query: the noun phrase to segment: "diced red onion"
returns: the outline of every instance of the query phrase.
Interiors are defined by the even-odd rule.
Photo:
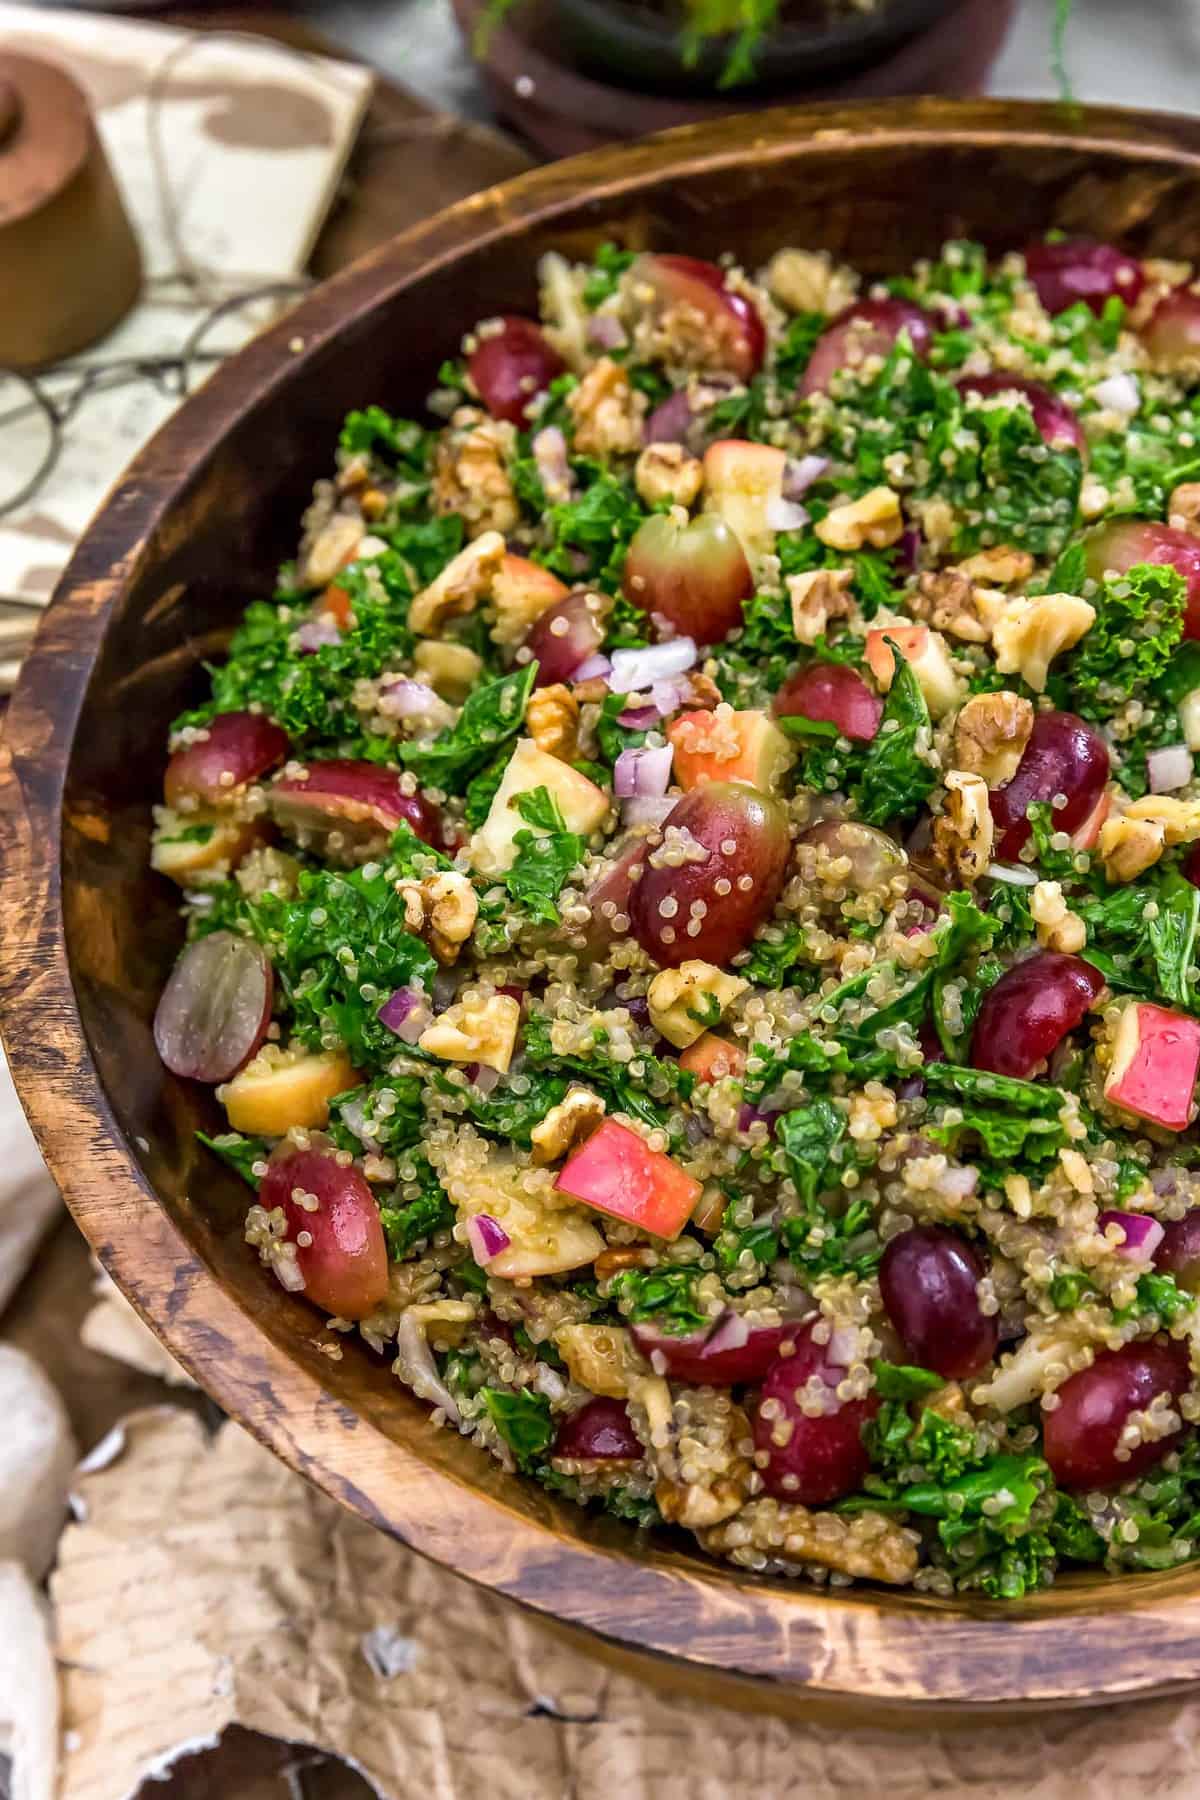
[[[397,1358],[396,1371],[418,1397],[442,1408],[450,1422],[457,1426],[460,1422],[460,1415],[453,1397],[441,1379],[419,1321],[407,1310],[401,1317],[396,1336]]]
[[[1147,756],[1147,771],[1149,786],[1152,793],[1169,793],[1187,785],[1193,775],[1193,757],[1185,744],[1175,744],[1150,751]]]
[[[543,1395],[553,1403],[562,1400],[567,1392],[567,1385],[561,1374],[546,1363],[539,1362],[531,1384],[534,1390]]]
[[[599,678],[607,678],[611,670],[610,660],[605,656],[598,654],[587,659],[575,669],[571,677],[572,681],[579,682]]]
[[[1117,412],[1129,418],[1138,412],[1141,402],[1139,386],[1133,375],[1124,370],[1108,376],[1093,388],[1092,397],[1101,407]]]
[[[697,644],[689,637],[678,637],[668,642],[638,649],[618,649],[613,652],[609,684],[614,693],[641,693],[651,688],[655,682],[686,672],[695,666],[698,659]]]
[[[645,423],[643,434],[645,443],[684,443],[693,420],[693,415],[689,395],[686,389],[680,389],[673,393],[650,413]]]
[[[289,1292],[303,1292],[307,1282],[296,1257],[283,1255],[272,1259],[272,1266],[281,1285]]]
[[[671,678],[654,682],[650,691],[651,701],[662,718],[669,717],[680,708],[686,695],[688,685],[675,678]]]
[[[787,501],[797,501],[830,468],[830,458],[810,454],[797,459],[788,459],[785,465],[782,482],[782,496]]]
[[[597,347],[607,350],[623,348],[628,342],[627,335],[619,318],[613,314],[598,313],[589,320],[588,339]]]
[[[1155,1219],[1144,1215],[1106,1209],[1099,1214],[1098,1227],[1102,1235],[1110,1224],[1117,1224],[1124,1233],[1125,1242],[1117,1248],[1117,1253],[1132,1260],[1149,1261],[1164,1237],[1164,1227]]]
[[[395,991],[379,1010],[377,1016],[380,1022],[406,1043],[416,1043],[429,1023],[431,1016],[424,994],[418,990],[405,987]]]
[[[706,1338],[706,1348],[712,1353],[743,1348],[749,1340],[750,1328],[745,1316],[728,1307]]]
[[[662,715],[654,705],[648,704],[626,709],[618,715],[617,722],[623,728],[635,730],[650,730],[661,722]]]
[[[802,505],[783,497],[769,499],[764,514],[765,522],[770,531],[787,532],[801,529],[808,523],[810,515]]]
[[[570,497],[572,489],[571,473],[568,458],[568,448],[563,430],[556,426],[548,426],[536,433],[531,444],[533,458],[547,498],[553,503],[561,503]]]
[[[403,678],[390,683],[381,690],[378,703],[379,711],[389,717],[400,719],[419,719],[440,728],[450,723],[454,717],[454,711],[429,685],[407,678]]]
[[[466,1226],[466,1236],[475,1262],[481,1267],[485,1266],[510,1245],[511,1238],[495,1218],[486,1214],[478,1214],[469,1219]]]
[[[471,1083],[481,1094],[486,1095],[494,1089],[500,1078],[499,1071],[487,1065],[473,1063],[464,1066],[464,1072]]]
[[[309,619],[300,625],[296,633],[296,647],[303,654],[313,654],[322,647],[334,645],[341,641],[341,632],[335,623],[331,620]]]
[[[988,865],[987,874],[990,879],[1016,886],[1035,886],[1039,878],[1035,871],[1027,867],[992,862]]]
[[[978,1185],[979,1173],[977,1168],[969,1166],[949,1166],[938,1179],[938,1191],[948,1197],[964,1200],[974,1193]]]
[[[910,574],[915,572],[919,569],[922,540],[920,529],[912,525],[903,532],[894,549],[897,566],[900,572]]]
[[[656,827],[663,824],[678,803],[677,797],[637,795],[623,801],[621,812],[622,824],[627,827],[642,826]]]
[[[670,745],[659,748],[629,748],[620,753],[614,765],[613,788],[615,797],[623,799],[634,797],[657,797],[665,795],[670,781],[673,751]]]

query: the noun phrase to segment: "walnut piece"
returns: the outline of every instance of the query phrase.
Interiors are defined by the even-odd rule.
[[[810,646],[824,633],[830,619],[847,616],[853,611],[855,603],[850,591],[854,571],[849,568],[805,572],[788,576],[785,583],[791,604],[793,629],[798,642]]]
[[[928,619],[935,628],[949,633],[962,641],[983,644],[990,642],[994,625],[1007,604],[1005,597],[976,584],[962,570],[948,570],[940,572],[927,571],[920,576],[916,593],[911,598],[911,609],[916,617]]]
[[[516,450],[516,428],[510,422],[490,419],[474,408],[460,408],[453,416],[450,426],[437,443],[433,484],[434,510],[440,515],[459,513],[466,523],[468,538],[490,531],[505,533],[513,530],[521,517],[507,466]]]
[[[792,1562],[813,1564],[848,1575],[897,1585],[910,1583],[919,1565],[913,1534],[879,1513],[867,1511],[849,1517],[828,1511],[812,1512],[802,1506],[763,1497],[751,1501],[726,1523],[701,1533],[701,1543],[709,1552],[739,1560],[738,1552],[758,1553]]]
[[[692,1422],[681,1431],[676,1446],[652,1453],[659,1474],[654,1494],[664,1519],[696,1531],[715,1527],[741,1510],[749,1495],[753,1466],[741,1450],[751,1437],[748,1418],[740,1406],[704,1409],[694,1404]],[[700,1473],[686,1481],[683,1471],[694,1467]]]
[[[972,581],[998,587],[1007,587],[1024,582],[1032,575],[1035,564],[1033,556],[1029,552],[1008,546],[998,546],[978,552],[957,565],[958,571],[968,576]]]
[[[332,515],[318,531],[302,553],[300,571],[302,584],[309,587],[324,588],[330,584],[341,568],[354,559],[365,534],[364,521],[359,513],[340,512]]]
[[[1031,701],[1008,690],[976,695],[968,699],[957,716],[954,734],[954,762],[958,769],[981,776],[991,789],[1010,781],[1019,764],[1032,730],[1034,711]]]
[[[496,994],[485,999],[476,992],[453,1004],[436,1017],[418,1041],[421,1049],[444,1060],[459,1063],[479,1063],[503,1073],[507,1072],[515,1046],[520,1020],[520,1003],[510,995]]]
[[[1126,882],[1134,879],[1160,859],[1166,844],[1165,828],[1161,822],[1117,817],[1105,821],[1099,834],[1098,849],[1108,879],[1113,882]]]
[[[561,1101],[551,1107],[542,1120],[532,1129],[530,1137],[532,1158],[535,1165],[544,1166],[566,1155],[598,1126],[605,1113],[605,1104],[602,1098],[584,1086],[572,1085]]]
[[[1172,491],[1168,499],[1167,514],[1169,525],[1177,529],[1185,530],[1194,535],[1200,535],[1200,482],[1179,483]]]
[[[985,875],[992,856],[994,832],[987,784],[979,774],[952,769],[945,777],[946,795],[944,811],[933,822],[933,846],[936,859],[968,887]]]
[[[1169,847],[1192,842],[1200,837],[1200,801],[1181,800],[1169,795],[1148,795],[1127,805],[1126,817],[1133,820],[1149,821],[1161,824],[1165,835],[1165,843]]]
[[[554,1343],[565,1361],[572,1379],[597,1394],[615,1398],[627,1398],[631,1382],[647,1372],[647,1365],[636,1349],[629,1331],[621,1327],[589,1323],[573,1323],[562,1327],[554,1333]]]
[[[1038,940],[1043,948],[1067,954],[1076,954],[1084,948],[1087,940],[1086,927],[1082,919],[1068,908],[1059,881],[1040,880],[1035,886],[1030,897],[1030,909],[1036,928]]]
[[[577,752],[580,714],[580,704],[566,685],[557,683],[533,691],[526,706],[525,723],[528,732],[539,750],[571,763]]]
[[[716,966],[699,959],[688,959],[677,968],[662,970],[651,981],[647,994],[651,1022],[659,1033],[678,1048],[686,1048],[719,1022],[725,1010],[750,985],[744,978],[727,974]]]
[[[1095,621],[1096,611],[1085,599],[1066,594],[1048,594],[1037,598],[1012,600],[994,626],[992,640],[998,672],[1019,672],[1028,685],[1038,694],[1044,691],[1050,664],[1056,656],[1078,643]]]
[[[695,501],[703,484],[703,466],[697,458],[689,454],[680,443],[651,443],[642,452],[635,467],[635,483],[638,494],[646,506],[653,506],[664,501],[687,508]]]
[[[456,871],[437,871],[421,881],[405,880],[397,882],[396,887],[404,903],[406,928],[411,932],[425,937],[439,962],[446,966],[456,961],[464,944],[470,936],[478,917],[478,897],[468,877]]]
[[[898,541],[904,529],[898,494],[889,487],[879,486],[857,499],[836,506],[814,526],[815,534],[821,542],[839,551],[856,551],[866,547],[885,548]]]
[[[498,531],[489,531],[476,538],[454,557],[434,580],[413,599],[409,615],[410,628],[419,636],[434,636],[448,619],[473,612],[480,601],[489,591],[505,553],[505,541]]]
[[[643,423],[647,406],[646,396],[634,389],[626,369],[608,357],[602,357],[588,372],[566,400],[574,423],[574,448],[577,454],[607,457],[616,454],[634,454],[641,450],[643,441]]]

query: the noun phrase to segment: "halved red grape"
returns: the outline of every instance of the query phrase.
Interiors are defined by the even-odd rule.
[[[862,1400],[838,1401],[835,1391],[846,1375],[846,1365],[837,1358],[832,1343],[820,1344],[813,1339],[814,1322],[801,1328],[792,1341],[792,1354],[781,1354],[766,1375],[752,1421],[756,1450],[768,1458],[761,1474],[766,1492],[781,1500],[813,1506],[835,1501],[859,1487],[871,1464],[862,1440],[862,1428],[880,1407],[875,1393]],[[803,1408],[809,1384],[816,1381],[829,1391],[826,1410],[812,1417]]]
[[[1082,455],[1086,454],[1087,440],[1075,413],[1050,387],[1036,380],[1016,377],[1003,372],[966,376],[956,383],[961,392],[986,398],[1015,391],[1027,400],[1034,423],[1046,444],[1052,447],[1073,447]]]
[[[631,1334],[642,1355],[654,1359],[654,1368],[673,1379],[698,1385],[727,1386],[755,1383],[761,1379],[777,1359],[783,1338],[796,1335],[796,1325],[752,1326],[731,1309],[706,1330],[680,1335],[661,1330],[649,1322],[631,1325]]]
[[[908,865],[908,859],[899,844],[880,829],[849,820],[825,820],[804,830],[798,840],[798,866],[803,870],[807,861],[804,854],[805,847],[824,852],[829,858],[849,860],[850,866],[845,885],[854,893],[860,895],[885,889]]]
[[[204,738],[172,754],[164,776],[164,797],[169,807],[178,807],[181,800],[190,796],[211,805],[228,801],[250,782],[258,780],[286,757],[290,741],[280,727],[264,716],[243,710],[217,715],[206,725]]]
[[[639,304],[646,289],[653,292],[653,307],[664,320],[669,316],[679,361],[686,366],[711,372],[730,372],[746,381],[760,369],[766,353],[766,333],[762,320],[749,298],[727,286],[724,272],[715,264],[689,256],[648,252],[638,257],[630,272],[630,291]]]
[[[1078,1027],[1105,987],[1101,973],[1079,957],[1043,950],[1011,966],[984,996],[972,1037],[971,1062],[975,1068],[1007,1076],[1028,1078],[1069,1032]]]
[[[585,896],[590,918],[586,930],[588,954],[602,958],[616,939],[629,936],[633,889],[647,858],[652,840],[640,835],[619,851],[611,869],[594,884]]]
[[[606,616],[611,604],[604,596],[592,590],[577,589],[553,604],[535,620],[525,640],[526,646],[539,665],[535,684],[540,687],[569,680],[580,666],[598,652],[604,637]]]
[[[778,800],[743,784],[714,782],[684,794],[660,830],[649,839],[644,869],[630,896],[632,932],[646,953],[665,966],[676,966],[693,957],[723,966],[744,946],[770,915],[782,889],[790,848],[786,810]]]
[[[1145,1411],[1159,1395],[1181,1396],[1191,1382],[1186,1348],[1181,1344],[1145,1340],[1100,1353],[1089,1367],[1074,1374],[1057,1391],[1058,1407],[1044,1415],[1044,1455],[1058,1484],[1069,1489],[1109,1486],[1136,1477],[1160,1462],[1179,1440],[1181,1430],[1137,1444],[1123,1457],[1118,1457],[1122,1433],[1132,1413]]]
[[[1200,1294],[1200,1208],[1187,1212],[1182,1219],[1165,1223],[1162,1236],[1152,1258],[1155,1269],[1172,1275],[1178,1285],[1193,1294]]]
[[[566,1419],[560,1425],[552,1450],[553,1457],[584,1461],[635,1462],[642,1460],[643,1448],[630,1422],[626,1402],[617,1398],[595,1397]]]
[[[521,316],[504,315],[499,328],[480,338],[467,363],[467,373],[490,416],[519,426],[527,423],[529,403],[565,371],[565,365],[536,323]]]
[[[1200,641],[1200,538],[1184,530],[1156,521],[1121,518],[1100,526],[1084,539],[1087,575],[1099,582],[1107,572],[1123,573],[1139,564],[1170,565],[1182,575],[1187,585],[1184,625],[1184,637]]]
[[[1101,798],[1110,773],[1109,751],[1099,732],[1072,713],[1050,711],[1038,713],[1016,772],[1008,783],[990,793],[990,807],[995,829],[995,857],[1002,861],[1014,861],[1028,840],[1032,829],[1026,815],[1032,803],[1052,803],[1058,794],[1066,795],[1066,804],[1053,813],[1055,829],[1069,834],[1088,819]]]
[[[1178,287],[1166,294],[1159,302],[1141,333],[1142,340],[1157,370],[1190,372],[1200,367],[1200,296],[1189,287]]]
[[[627,598],[648,614],[666,621],[675,631],[705,645],[718,642],[743,624],[742,601],[754,592],[754,579],[740,540],[731,527],[716,513],[706,513],[682,525],[672,516],[657,513],[643,522],[630,544],[623,571],[623,589]]]
[[[252,1057],[263,1042],[270,1022],[273,991],[273,967],[259,944],[232,932],[219,930],[188,945],[178,959],[158,1003],[153,1028],[156,1047],[163,1063],[175,1075],[211,1083],[227,1081]]]
[[[425,842],[435,846],[440,842],[440,812],[421,794],[405,792],[402,774],[373,763],[349,759],[332,759],[308,764],[299,773],[284,775],[273,784],[268,797],[271,814],[279,826],[303,845],[318,847],[336,860],[352,861],[372,850],[385,848],[389,834],[404,822]]]
[[[919,305],[899,299],[857,300],[837,315],[818,338],[798,389],[801,397],[826,391],[838,370],[854,370],[871,356],[887,357],[902,332],[907,333],[915,355],[924,361],[931,350],[935,323]]]
[[[773,710],[778,717],[798,716],[833,723],[844,737],[857,741],[870,741],[876,736],[882,716],[884,702],[867,684],[856,670],[848,665],[815,661],[793,673],[774,696]]]
[[[1134,306],[1146,282],[1141,263],[1112,245],[1084,237],[1053,242],[1033,242],[1024,249],[1026,272],[1045,310],[1054,315],[1081,301],[1099,316],[1108,298],[1115,296]]]
[[[904,1231],[889,1241],[880,1265],[879,1282],[884,1305],[912,1360],[950,1380],[961,1380],[976,1375],[994,1358],[998,1342],[998,1318],[982,1311],[977,1287],[985,1273],[984,1262],[972,1245],[956,1231],[937,1225],[923,1225]]]
[[[269,1211],[281,1207],[287,1219],[287,1241],[296,1246],[296,1263],[304,1279],[304,1295],[330,1314],[349,1319],[362,1319],[378,1308],[388,1292],[388,1257],[378,1206],[364,1176],[351,1164],[344,1165],[332,1154],[314,1149],[283,1148],[272,1155],[259,1190],[259,1203]]]

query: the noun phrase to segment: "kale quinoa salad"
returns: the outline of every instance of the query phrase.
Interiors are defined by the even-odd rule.
[[[349,416],[273,599],[252,599],[204,704],[174,724],[152,862],[182,888],[188,937],[154,1021],[163,1063],[214,1091],[225,1127],[203,1141],[247,1181],[246,1253],[317,1310],[327,1355],[355,1331],[447,1427],[551,1491],[632,1522],[688,1528],[708,1554],[774,1575],[1018,1598],[1073,1570],[1158,1571],[1200,1556],[1200,940],[1200,287],[1189,265],[1137,260],[1103,243],[1053,238],[1001,257],[961,240],[905,275],[874,282],[820,254],[784,247],[762,270],[604,245],[589,264],[542,260],[539,317],[485,318],[437,373],[421,423],[371,405]]]

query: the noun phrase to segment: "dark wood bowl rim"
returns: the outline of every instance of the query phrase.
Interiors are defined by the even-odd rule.
[[[525,175],[456,204],[351,266],[219,370],[143,450],[103,505],[103,551],[94,528],[75,551],[12,702],[0,764],[0,817],[6,870],[0,893],[0,1008],[14,1079],[42,1149],[80,1226],[104,1264],[175,1357],[229,1413],[288,1463],[358,1514],[434,1560],[553,1619],[594,1630],[614,1646],[674,1659],[696,1676],[752,1676],[803,1696],[911,1711],[958,1706],[982,1711],[1082,1703],[1177,1688],[1200,1678],[1200,1571],[1098,1584],[1081,1577],[1018,1606],[763,1583],[724,1568],[564,1538],[483,1493],[452,1482],[342,1405],[273,1343],[197,1258],[156,1198],[115,1121],[82,1031],[65,944],[61,898],[61,812],[68,755],[109,614],[187,478],[229,428],[351,318],[472,246],[519,236],[527,220],[551,220],[583,194],[614,198],[671,169],[692,171],[806,155],[961,141],[1126,154],[1200,173],[1200,121],[1106,107],[1068,115],[1052,103],[923,100],[789,109],[685,127],[633,146],[603,149]]]

